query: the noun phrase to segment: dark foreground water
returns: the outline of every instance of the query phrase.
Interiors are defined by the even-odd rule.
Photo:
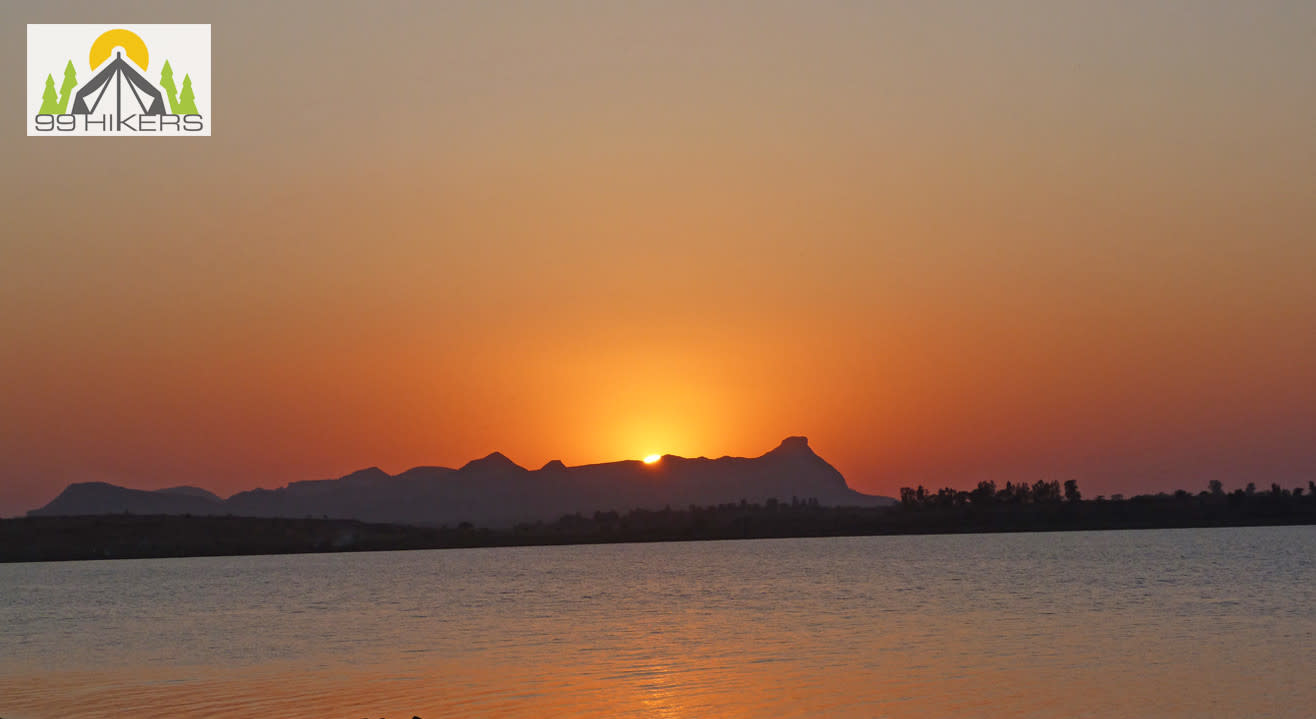
[[[438,717],[442,716],[845,717],[1311,717],[1316,709],[1316,527],[1041,534],[843,538],[0,565],[0,718],[19,719],[94,717]]]

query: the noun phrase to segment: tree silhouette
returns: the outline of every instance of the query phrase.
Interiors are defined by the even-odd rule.
[[[1221,480],[1215,479],[1217,480],[1210,480],[1208,484],[1208,489],[1213,496],[1220,496],[1224,494],[1223,486]]]
[[[53,79],[53,75],[48,75],[46,82],[45,90],[42,97],[43,102],[37,114],[59,114],[59,100],[57,96]]]
[[[166,90],[167,98],[169,102],[171,114],[181,114],[179,110],[180,105],[170,63],[166,60],[163,65],[161,73],[160,86]]]
[[[1081,493],[1078,488],[1077,480],[1070,479],[1064,482],[1064,496],[1067,501],[1076,502],[1081,501]]]
[[[1059,502],[1062,498],[1060,481],[1050,481],[1040,480],[1033,484],[1032,491],[1033,501],[1039,503]]]
[[[179,106],[177,114],[200,114],[195,104],[195,98],[191,86],[190,75],[185,74],[181,94],[179,100]]]
[[[988,504],[994,501],[996,494],[996,487],[994,481],[979,481],[977,488],[970,493],[972,503],[980,506]]]
[[[67,114],[68,104],[72,96],[72,91],[76,88],[77,84],[76,70],[70,59],[66,65],[63,82],[60,89],[60,95],[58,105],[58,114]]]

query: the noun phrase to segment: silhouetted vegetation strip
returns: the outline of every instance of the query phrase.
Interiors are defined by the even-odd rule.
[[[1316,488],[1259,492],[1252,488],[1227,494],[1217,486],[1196,495],[1185,492],[1083,501],[1076,485],[1019,492],[1013,484],[1000,488],[985,482],[973,492],[912,490],[903,493],[901,506],[874,508],[823,507],[813,500],[746,502],[706,507],[567,515],[554,522],[540,522],[497,530],[476,528],[465,522],[454,528],[372,524],[352,520],[177,516],[104,515],[80,517],[34,517],[0,520],[0,562],[330,552],[592,543],[897,534],[1006,532],[1316,524]]]

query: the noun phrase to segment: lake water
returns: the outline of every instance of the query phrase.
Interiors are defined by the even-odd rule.
[[[0,715],[6,719],[121,717],[409,718],[502,716],[683,717],[1311,717],[1316,709],[1316,527],[805,539],[0,565]]]

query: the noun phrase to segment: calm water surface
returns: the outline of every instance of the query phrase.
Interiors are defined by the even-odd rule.
[[[714,717],[1312,717],[1316,706],[1316,607],[1313,589],[1316,527],[1036,534],[843,538],[0,565],[0,716],[10,719],[97,717],[308,717],[573,716]]]

